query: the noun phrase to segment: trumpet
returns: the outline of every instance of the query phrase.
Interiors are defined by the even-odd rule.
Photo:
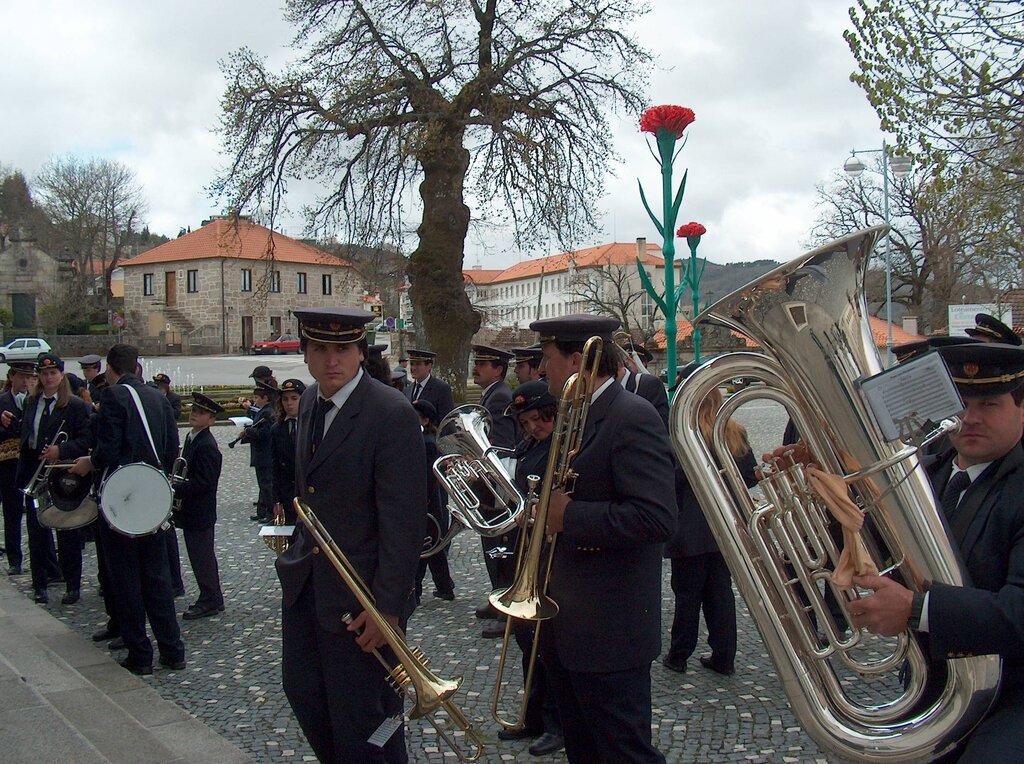
[[[448,714],[454,724],[474,743],[475,749],[466,753],[457,747],[453,748],[461,761],[475,761],[482,754],[482,743],[467,718],[450,699],[461,686],[462,678],[444,680],[435,675],[429,668],[427,659],[419,648],[410,648],[401,632],[390,624],[375,606],[371,590],[308,505],[297,497],[292,501],[298,516],[366,613],[380,631],[388,645],[398,660],[398,664],[388,669],[389,681],[399,692],[412,700],[413,706],[408,715],[412,719],[429,716],[442,707]]]
[[[54,468],[55,464],[49,464],[41,459],[38,465],[27,485],[21,491],[25,496],[34,500],[38,505],[47,489],[50,471]],[[54,436],[50,443],[40,449],[40,453],[50,446],[58,446],[67,441],[69,435],[61,428]],[[70,463],[61,467],[73,466]]]
[[[188,463],[183,457],[179,456],[175,461],[169,478],[172,488],[176,489],[181,486],[187,481]],[[175,495],[172,504],[172,513],[176,513],[181,510],[183,498],[175,491]]]
[[[587,341],[582,352],[583,361],[580,372],[572,374],[564,385],[559,402],[544,479],[530,475],[530,504],[533,516],[531,528],[524,527],[517,559],[516,577],[510,588],[490,594],[489,601],[495,609],[514,618],[536,622],[519,712],[513,720],[504,719],[500,713],[506,659],[512,638],[512,619],[507,619],[491,706],[492,717],[502,726],[511,729],[520,729],[524,726],[529,694],[534,680],[541,624],[558,613],[558,605],[546,595],[557,537],[546,533],[547,514],[552,494],[556,489],[571,493],[576,474],[570,466],[582,447],[583,434],[603,350],[602,338],[594,336]],[[542,556],[546,545],[547,558],[542,571]]]

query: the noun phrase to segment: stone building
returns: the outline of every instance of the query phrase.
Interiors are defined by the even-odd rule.
[[[297,331],[294,309],[330,306],[363,307],[363,299],[359,281],[351,266],[341,259],[243,218],[218,217],[206,222],[201,228],[123,262],[126,320],[131,334],[159,339],[168,352],[203,353],[233,353],[249,349],[254,341]]]
[[[10,311],[13,316],[13,327],[19,334],[34,333],[39,322],[38,308],[58,298],[58,288],[68,277],[71,271],[70,263],[62,263],[39,247],[33,235],[26,229],[16,227],[8,232],[4,246],[0,251],[0,306]]]

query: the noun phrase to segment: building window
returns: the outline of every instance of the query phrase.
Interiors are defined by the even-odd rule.
[[[322,293],[325,297],[332,294],[332,274],[322,274]]]
[[[187,270],[187,293],[194,293],[198,292],[198,270]]]
[[[143,296],[153,296],[154,292],[154,273],[145,273],[143,276]]]
[[[271,277],[270,292],[275,293],[281,293],[281,288],[280,271],[276,270],[272,272]]]
[[[307,294],[307,276],[305,272],[297,272],[297,279],[296,290],[297,294]]]
[[[251,269],[241,269],[241,292],[252,292],[252,273]]]

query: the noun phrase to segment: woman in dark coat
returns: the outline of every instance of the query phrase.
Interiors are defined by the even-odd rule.
[[[700,613],[703,608],[712,655],[699,657],[703,666],[724,675],[733,675],[737,641],[735,604],[730,573],[687,478],[681,470],[676,470],[678,514],[677,529],[672,539],[666,544],[664,556],[671,559],[671,583],[675,598],[675,612],[671,629],[671,644],[663,663],[668,669],[685,673],[688,659],[696,648],[699,632]],[[726,424],[726,443],[748,487],[756,484],[755,469],[756,462],[743,426],[731,419]],[[703,438],[710,441],[715,416],[722,403],[721,393],[716,389],[703,400],[698,419]]]

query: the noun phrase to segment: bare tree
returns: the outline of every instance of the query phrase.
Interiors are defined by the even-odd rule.
[[[646,296],[638,278],[635,264],[627,266],[612,264],[607,264],[596,267],[576,270],[570,278],[568,287],[570,294],[592,311],[617,318],[621,322],[623,331],[649,339],[651,323],[642,321],[642,303]]]
[[[75,291],[81,296],[87,294],[96,277],[103,274],[103,289],[101,304],[107,305],[111,296],[110,283],[112,272],[137,240],[146,208],[142,190],[132,170],[119,162],[103,159],[82,159],[72,156],[53,159],[42,169],[34,184],[55,229],[56,241],[63,251],[52,254],[69,256],[76,268]]]
[[[994,283],[993,274],[1006,271],[1014,257],[1003,246],[1006,217],[993,207],[975,184],[984,182],[961,170],[952,182],[942,176],[913,176],[890,183],[891,261],[893,300],[921,319],[925,330],[936,330],[947,325],[947,306],[967,294],[973,299],[997,299],[1007,286]],[[855,179],[838,172],[830,187],[818,186],[818,221],[811,234],[816,243],[822,243],[864,227],[885,222],[884,204],[880,164],[876,164],[877,172]],[[869,302],[884,303],[884,281],[873,273],[868,274]],[[884,268],[884,245],[880,245],[874,264],[877,269]]]
[[[647,9],[628,0],[288,0],[287,16],[297,29],[298,60],[279,73],[270,72],[258,54],[244,48],[230,55],[223,65],[227,80],[221,129],[231,163],[212,189],[240,208],[261,204],[273,214],[279,209],[290,178],[313,178],[328,191],[306,210],[310,230],[321,235],[342,228],[348,241],[369,245],[398,240],[400,192],[417,183],[423,209],[417,232],[419,242],[410,259],[411,296],[418,320],[441,365],[455,371],[460,385],[464,382],[470,340],[480,323],[466,296],[462,276],[464,244],[472,215],[467,196],[482,210],[499,209],[508,213],[520,242],[555,232],[566,248],[596,224],[594,200],[603,192],[603,174],[615,157],[606,111],[609,106],[638,112],[649,54],[623,31]]]

